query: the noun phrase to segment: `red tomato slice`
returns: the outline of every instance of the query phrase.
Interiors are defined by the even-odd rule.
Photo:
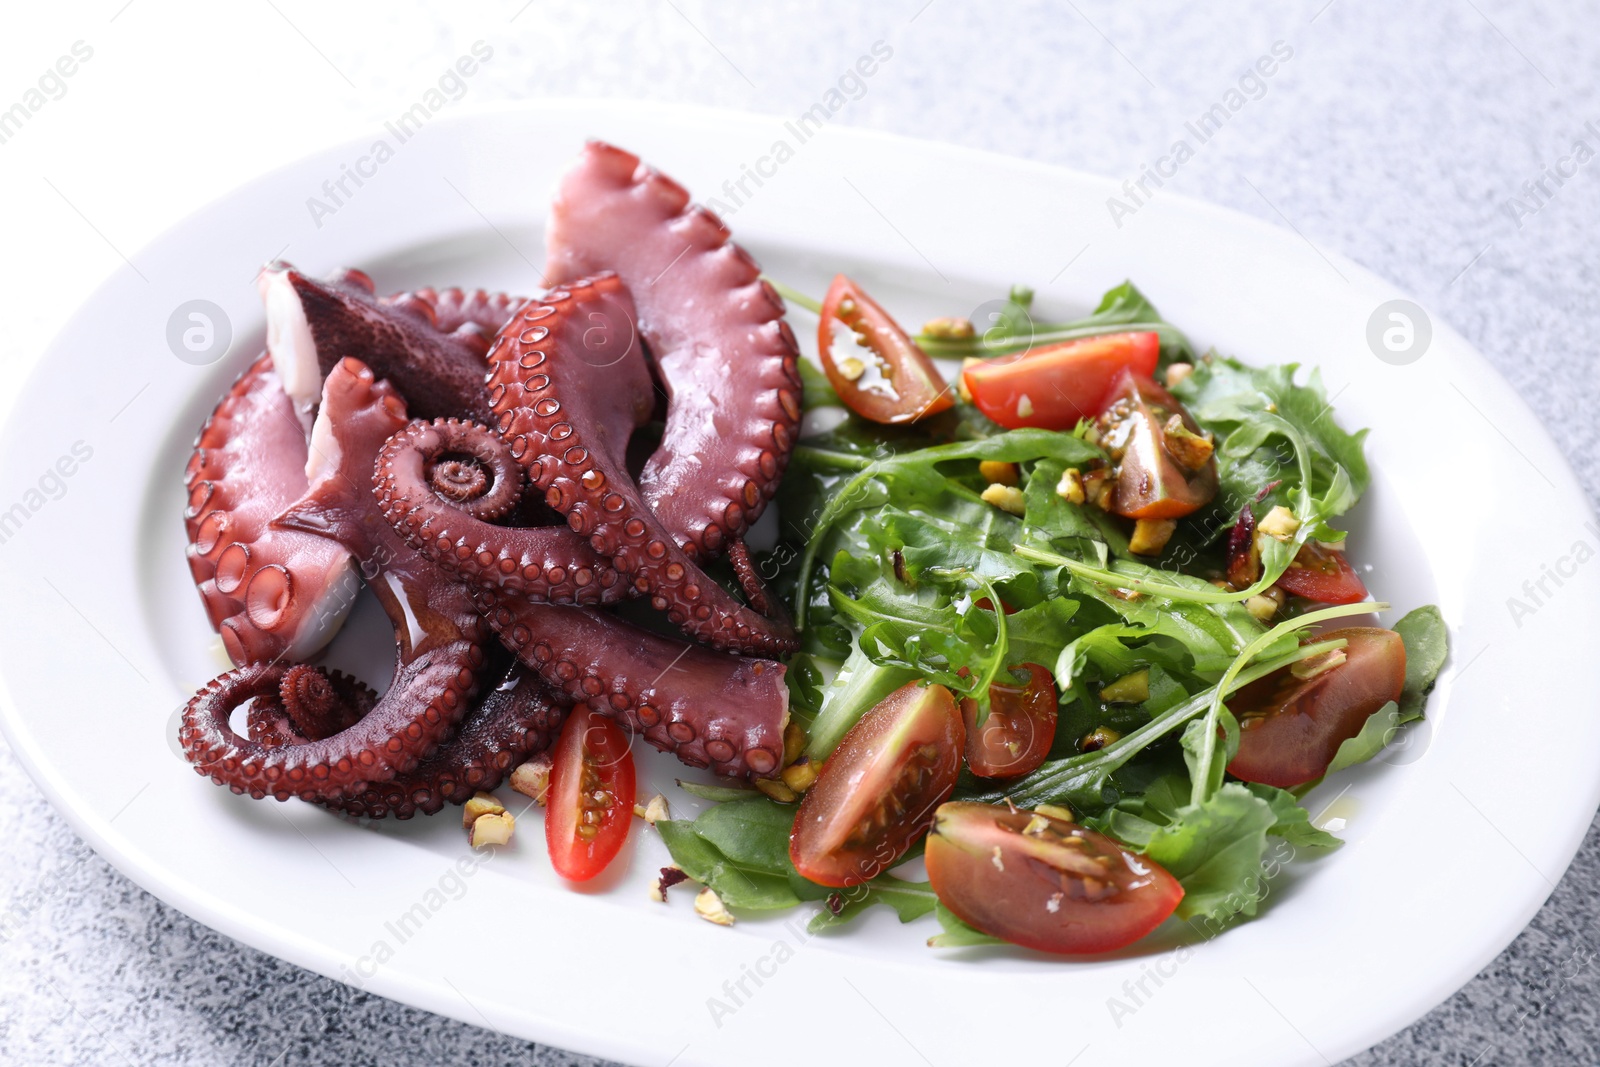
[[[1344,604],[1359,602],[1368,596],[1368,591],[1342,551],[1325,548],[1317,542],[1309,542],[1302,546],[1294,560],[1279,578],[1277,584],[1288,593],[1323,603]]]
[[[1053,743],[1058,713],[1058,694],[1051,671],[1040,665],[1028,663],[1012,670],[1028,672],[1026,684],[1006,676],[990,685],[990,711],[981,728],[976,725],[977,702],[969,697],[960,702],[966,733],[966,761],[973,774],[987,778],[1012,778],[1031,772],[1044,761]]]
[[[931,823],[935,811],[956,785],[965,738],[963,725],[952,693],[943,686],[912,682],[895,691],[863,716],[824,763],[814,784],[804,795],[790,839],[790,856],[798,872],[809,880],[825,886],[845,887],[865,882],[894,864]]]
[[[569,715],[555,747],[548,792],[548,809],[545,820],[547,847],[552,864],[559,875],[573,881],[585,881],[599,874],[620,851],[630,830],[636,793],[635,771],[627,735],[613,722],[580,703]]]
[[[1288,789],[1323,776],[1342,742],[1357,735],[1370,716],[1388,702],[1399,698],[1405,683],[1406,655],[1402,638],[1391,629],[1352,627],[1321,634],[1321,639],[1345,638],[1344,662],[1306,679],[1297,678],[1288,667],[1241,688],[1226,704],[1240,723],[1240,748],[1226,769],[1237,778]]]
[[[1194,451],[1184,448],[1179,436],[1184,433],[1197,440],[1202,433],[1192,417],[1174,397],[1154,381],[1125,371],[1116,383],[1109,404],[1096,423],[1102,444],[1117,465],[1117,479],[1111,501],[1112,512],[1133,519],[1174,519],[1190,514],[1213,499],[1219,486],[1216,466],[1207,443],[1202,443],[1204,461],[1196,461]],[[1169,434],[1167,427],[1175,415],[1183,427]]]
[[[1082,419],[1093,419],[1103,411],[1121,374],[1126,371],[1148,378],[1155,371],[1159,355],[1159,334],[1152,332],[1129,332],[1092,337],[1031,349],[1025,352],[969,365],[963,372],[963,383],[975,406],[989,418],[1005,428],[1033,427],[1069,431]]]
[[[848,277],[837,274],[825,298],[819,321],[818,346],[822,366],[835,392],[850,410],[868,420],[888,424],[910,422],[950,409],[955,398],[936,366],[884,309]]]
[[[1171,915],[1185,894],[1181,886],[1165,869],[1102,835],[1064,820],[1027,811],[969,802],[952,802],[939,807],[926,847],[925,859],[929,881],[940,901],[966,923],[990,935],[1045,952],[1079,954],[1112,951],[1138,940]]]

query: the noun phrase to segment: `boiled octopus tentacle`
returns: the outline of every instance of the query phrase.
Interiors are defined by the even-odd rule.
[[[534,670],[520,663],[513,663],[497,686],[490,690],[464,720],[457,735],[409,773],[373,786],[361,794],[322,802],[329,807],[357,817],[409,819],[416,814],[434,814],[447,803],[462,804],[478,791],[495,789],[516,765],[548,748],[555,740],[572,702],[542,680]]]
[[[421,293],[402,294],[389,303],[374,297],[371,280],[360,272],[345,270],[328,283],[312,279],[287,263],[278,262],[265,267],[257,281],[267,312],[268,347],[286,389],[300,412],[309,413],[319,399],[322,379],[342,357],[353,356],[365,362],[379,378],[389,381],[419,418],[465,415],[483,420],[488,414],[483,382],[484,360],[491,332],[484,323],[466,317],[466,299],[448,307],[446,319],[440,320],[438,298],[427,299]],[[446,324],[456,327],[447,332],[440,328]],[[480,303],[494,303],[487,295]]]
[[[279,685],[276,702],[257,699],[248,711],[248,736],[253,740],[267,745],[304,743],[309,740],[322,740],[358,722],[378,701],[377,693],[360,681],[339,671],[324,671],[300,663],[287,668]]]
[[[483,426],[454,419],[412,423],[388,441],[379,456],[375,477],[376,499],[389,521],[412,548],[459,577],[554,603],[611,603],[630,595],[630,584],[566,526],[510,527],[491,525],[510,486],[520,496],[524,470],[500,437]],[[467,490],[480,487],[479,496]]]
[[[348,550],[332,541],[271,526],[271,519],[306,490],[307,434],[268,356],[253,363],[227,392],[201,430],[186,469],[188,562],[211,622],[234,664],[310,657],[334,636],[353,602],[358,583]]]
[[[528,302],[499,334],[490,353],[489,397],[503,438],[551,507],[566,515],[570,527],[606,557],[683,630],[715,648],[777,653],[797,646],[792,629],[750,610],[700,570],[642,498],[626,467],[626,445],[635,428],[647,421],[653,404],[648,368],[634,332],[634,306],[618,276],[606,272]]]
[[[780,768],[789,697],[782,664],[769,660],[735,657],[647,631],[610,614],[587,608],[547,605],[485,592],[481,598],[491,625],[506,645],[561,692],[625,723],[658,749],[672,752],[684,763],[729,776],[770,776]]]
[[[604,269],[617,272],[637,302],[639,326],[669,397],[663,440],[638,479],[646,503],[690,555],[714,556],[755,522],[776,491],[798,435],[802,394],[796,341],[784,319],[785,303],[763,279],[755,261],[729,238],[729,232],[714,214],[691,204],[685,189],[626,151],[591,141],[560,183],[551,207],[546,271],[551,285],[564,285]]]
[[[297,744],[264,744],[238,735],[229,724],[233,711],[247,701],[280,697],[291,667],[257,664],[226,673],[203,688],[184,709],[180,744],[198,772],[235,791],[258,797],[327,799],[363,793],[369,785],[410,773],[448,738],[476,695],[486,666],[484,624],[467,588],[407,549],[379,513],[371,489],[371,474],[380,445],[408,421],[405,405],[392,389],[356,360],[343,360],[327,376],[313,437],[328,443],[315,457],[308,492],[279,516],[276,524],[331,539],[360,559],[371,588],[395,626],[398,649],[395,674],[384,696],[354,724],[323,739]]]
[[[525,298],[504,293],[481,290],[465,290],[454,287],[440,290],[430,287],[396,294],[384,299],[384,303],[399,306],[427,305],[431,310],[434,327],[442,333],[453,334],[468,325],[476,326],[483,337],[483,349],[485,353],[494,336],[525,302]]]

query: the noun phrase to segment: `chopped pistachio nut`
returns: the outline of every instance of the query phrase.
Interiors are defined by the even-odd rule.
[[[478,790],[463,806],[463,828],[470,828],[479,817],[488,814],[497,814],[506,812],[505,807],[493,794]]]
[[[1277,601],[1270,597],[1263,595],[1255,595],[1248,598],[1244,603],[1246,610],[1259,621],[1266,622],[1276,615],[1280,606]]]
[[[1081,739],[1079,743],[1080,752],[1090,752],[1097,751],[1120,739],[1121,735],[1118,731],[1105,726],[1099,726]]]
[[[1303,680],[1310,679],[1344,664],[1347,660],[1346,650],[1339,648],[1291,664],[1290,671],[1294,676]]]
[[[1076,822],[1076,817],[1069,807],[1047,804],[1042,804],[1035,807],[1034,812],[1068,822]]]
[[[860,360],[853,356],[847,356],[835,362],[835,368],[842,377],[849,381],[854,381],[862,377],[867,366]]]
[[[1191,375],[1194,370],[1193,364],[1182,362],[1176,362],[1169,365],[1165,373],[1165,383],[1167,388],[1171,389]]]
[[[924,323],[921,330],[922,336],[940,340],[960,340],[969,339],[975,336],[974,326],[968,319],[956,317],[939,317]]]
[[[1280,541],[1286,542],[1294,537],[1301,525],[1300,520],[1285,506],[1277,505],[1258,523],[1258,530]]]
[[[656,794],[644,805],[634,804],[634,816],[644,819],[648,824],[653,826],[660,820],[671,818],[666,797],[660,794]]]
[[[757,789],[772,799],[780,803],[795,803],[798,798],[794,791],[782,780],[774,779],[756,779],[755,784]]]
[[[727,910],[718,894],[708,886],[701,889],[695,897],[694,905],[696,914],[707,921],[720,926],[732,926],[735,921],[734,916]]]
[[[781,774],[782,781],[796,794],[802,794],[808,790],[816,780],[818,773],[816,765],[808,758],[803,757],[784,769]]]
[[[961,372],[958,376],[958,395],[962,401],[969,404],[974,401],[966,382],[965,373],[969,367],[983,364],[985,360],[969,357],[962,360]]]
[[[1175,519],[1138,519],[1129,541],[1129,551],[1135,554],[1152,556],[1161,554],[1178,526]]]
[[[1214,445],[1210,437],[1196,434],[1188,429],[1179,414],[1173,414],[1163,428],[1164,439],[1166,450],[1179,465],[1191,472],[1199,471],[1213,457]]]
[[[516,767],[510,776],[509,783],[513,789],[533,799],[541,805],[546,804],[552,760],[548,753],[542,753]]]
[[[1111,503],[1115,482],[1109,469],[1102,468],[1091,471],[1083,480],[1084,491],[1087,499],[1102,510],[1109,511]]]
[[[804,729],[797,723],[792,720],[786,724],[784,731],[784,761],[785,765],[792,763],[797,759],[804,750],[808,742]]]
[[[660,869],[660,875],[651,885],[649,893],[651,899],[657,902],[665,903],[667,899],[667,890],[673,886],[688,880],[687,874],[680,868],[675,865],[670,865]]]
[[[1016,411],[1018,418],[1024,419],[1032,417],[1035,413],[1035,408],[1031,399],[1027,394],[1023,394],[1019,399],[1017,404]]]
[[[1044,816],[1036,813],[1023,828],[1022,833],[1026,835],[1035,836],[1040,835],[1050,827],[1050,821]]]
[[[469,842],[472,848],[505,844],[511,840],[515,826],[514,816],[508,812],[503,812],[480,815],[471,825],[469,833]]]
[[[1076,468],[1067,468],[1063,473],[1056,487],[1057,494],[1071,503],[1078,505],[1082,504],[1086,501],[1085,487],[1080,471]]]
[[[992,484],[998,484],[1006,486],[1016,486],[1019,480],[1019,470],[1015,463],[1005,461],[985,460],[979,462],[979,473],[984,480]]]
[[[1022,491],[1012,486],[1007,486],[996,483],[988,486],[980,495],[983,501],[1011,514],[1020,517],[1026,513],[1026,500]]]
[[[1110,702],[1139,703],[1149,699],[1149,669],[1145,668],[1126,675],[1105,686],[1100,693],[1101,699]]]

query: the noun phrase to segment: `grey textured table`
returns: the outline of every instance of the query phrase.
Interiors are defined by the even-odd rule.
[[[1580,140],[1600,151],[1600,48],[1594,4],[1545,10],[1511,0],[1466,0],[1402,6],[1363,0],[1239,1],[1211,6],[1020,3],[983,11],[947,0],[907,0],[862,12],[846,2],[719,9],[687,0],[587,7],[517,1],[459,17],[394,3],[357,13],[287,0],[217,44],[217,57],[161,53],[187,20],[253,17],[175,11],[157,0],[116,1],[83,17],[97,43],[100,68],[130,79],[183,69],[142,131],[160,158],[175,158],[187,144],[176,112],[216,95],[246,123],[258,168],[281,160],[266,84],[222,86],[216,62],[280,65],[294,108],[320,96],[326,109],[371,127],[477,38],[493,41],[497,57],[471,85],[472,101],[560,94],[649,97],[793,114],[808,107],[874,39],[890,41],[895,56],[835,121],[1006,152],[1119,177],[1136,176],[1278,40],[1294,55],[1169,186],[1294,229],[1318,249],[1339,251],[1390,278],[1473,341],[1548,419],[1592,498],[1600,483],[1595,453],[1600,293],[1600,164],[1588,162],[1562,183],[1530,188]],[[0,746],[0,1059],[7,1063],[254,1064],[593,1063],[340,988],[207,930],[132,885],[82,846]],[[1424,1020],[1351,1062],[1418,1064],[1593,1063],[1600,1060],[1600,982],[1594,964],[1600,912],[1600,837],[1594,832],[1535,921],[1502,956]],[[59,112],[112,106],[116,79],[86,73]],[[40,338],[13,332],[4,381],[20,376]],[[70,26],[36,45],[41,68],[74,36]],[[49,159],[51,132],[27,130],[37,159]],[[7,145],[0,168],[29,165]],[[80,300],[94,279],[64,279]]]

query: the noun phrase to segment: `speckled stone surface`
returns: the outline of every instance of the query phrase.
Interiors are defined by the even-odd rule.
[[[0,193],[9,206],[1,284],[31,296],[1,324],[0,398],[9,399],[40,346],[105,271],[187,211],[258,171],[371,125],[408,100],[477,38],[492,42],[497,56],[470,85],[470,101],[569,95],[648,97],[782,113],[805,109],[875,40],[890,41],[895,57],[838,121],[1025,156],[1119,177],[1135,176],[1279,41],[1294,54],[1168,187],[1299,230],[1316,248],[1341,252],[1394,281],[1477,345],[1551,424],[1592,499],[1599,487],[1600,327],[1600,164],[1589,162],[1546,195],[1527,188],[1582,140],[1600,147],[1600,50],[1594,4],[1539,7],[1517,0],[1396,5],[1367,0],[1231,0],[1213,5],[923,2],[714,6],[693,0],[590,5],[517,1],[465,11],[465,5],[188,5],[115,0],[8,26],[0,70],[42,69],[79,37],[97,49],[66,95],[0,151]],[[343,988],[218,936],[136,888],[81,845],[0,745],[0,1063],[345,1065],[594,1064]],[[1516,943],[1434,1012],[1352,1064],[1592,1064],[1600,1061],[1600,835],[1592,831],[1572,868]],[[155,178],[97,164],[133,152],[162,164]]]

